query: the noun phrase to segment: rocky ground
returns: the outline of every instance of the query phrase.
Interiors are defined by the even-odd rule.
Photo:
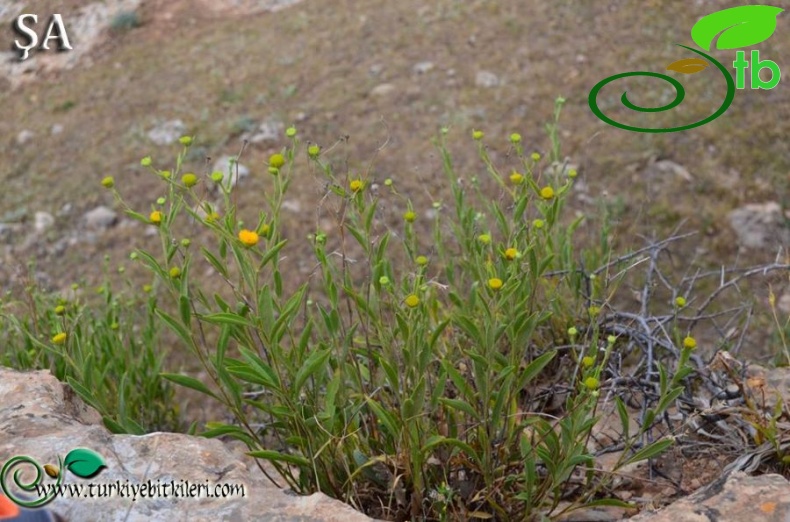
[[[392,177],[422,215],[432,211],[431,203],[447,197],[438,159],[428,139],[447,124],[460,169],[479,169],[469,135],[474,127],[485,130],[494,161],[506,160],[510,132],[521,132],[529,149],[546,154],[549,145],[542,130],[558,94],[568,99],[561,123],[562,151],[581,171],[570,203],[575,213],[593,216],[604,210],[616,220],[615,248],[638,248],[646,237],[666,236],[677,228],[700,231],[695,239],[681,244],[673,255],[699,269],[771,263],[790,241],[787,225],[790,94],[781,85],[772,91],[740,90],[726,115],[694,131],[661,135],[628,133],[602,124],[590,111],[586,96],[593,85],[605,76],[631,70],[660,70],[683,55],[673,43],[690,44],[689,30],[697,18],[719,8],[717,2],[615,0],[595,3],[442,0],[425,5],[421,2],[252,0],[202,1],[131,0],[46,2],[39,0],[0,4],[3,28],[17,12],[63,12],[75,50],[67,53],[40,53],[20,64],[10,52],[0,56],[0,181],[0,290],[18,290],[30,275],[47,289],[68,292],[74,282],[96,283],[101,256],[108,255],[108,267],[124,266],[131,248],[152,244],[151,230],[126,218],[98,182],[111,173],[134,208],[147,209],[158,195],[156,183],[139,168],[139,158],[151,154],[162,166],[174,158],[180,134],[195,134],[197,145],[187,161],[196,172],[217,170],[248,141],[240,170],[240,206],[255,213],[256,193],[266,189],[264,159],[284,145],[283,128],[295,123],[303,138],[339,150],[339,162],[352,171],[369,171],[376,182]],[[780,349],[767,302],[769,282],[781,313],[790,316],[790,291],[785,277],[742,283],[743,297],[756,304],[751,328],[739,356],[769,364]],[[305,176],[285,205],[288,233],[296,239],[328,224],[313,211],[324,192],[320,182]],[[703,114],[722,97],[721,85],[696,78],[688,87],[687,115]],[[776,36],[760,45],[761,54],[778,62],[790,51],[787,22],[780,16]],[[787,506],[767,499],[753,519],[780,520]],[[647,106],[669,95],[652,83],[634,84]],[[680,490],[690,492],[719,474],[715,468],[684,470],[705,479]],[[594,240],[597,220],[579,229],[583,240]],[[0,48],[10,49],[16,34],[0,31]],[[294,281],[304,277],[311,265],[294,262]],[[146,280],[131,268],[125,273],[134,285]],[[756,486],[741,476],[734,481],[747,491]],[[777,477],[754,478],[770,490]],[[174,355],[174,363],[189,368],[189,361]],[[25,261],[36,261],[29,275]]]

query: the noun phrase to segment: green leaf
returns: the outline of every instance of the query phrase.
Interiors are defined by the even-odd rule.
[[[444,444],[456,447],[465,453],[476,462],[479,464],[481,463],[480,457],[470,445],[460,440],[452,438],[448,438],[440,435],[433,435],[427,440],[425,445],[421,449],[422,454],[426,454],[433,448],[439,445],[443,445]]]
[[[234,313],[218,313],[200,316],[206,322],[224,325],[230,325],[244,327],[252,327],[253,325],[246,319]]]
[[[177,334],[185,344],[188,347],[194,346],[191,339],[191,334],[183,325],[179,323],[171,316],[162,310],[157,308],[154,313],[163,320],[173,332]]]
[[[111,433],[116,434],[126,434],[127,430],[119,423],[111,418],[107,416],[103,416],[102,420],[105,426]],[[141,435],[145,433],[143,430],[141,433]]]
[[[666,410],[683,392],[684,388],[679,386],[669,391],[666,395],[662,396],[655,410],[656,417],[662,415]]]
[[[160,376],[167,380],[209,396],[219,400],[219,397],[215,394],[202,382],[192,377],[183,374],[165,373],[161,373]]]
[[[469,385],[465,378],[453,365],[448,359],[443,359],[441,363],[453,383],[468,401],[474,401],[477,395]]]
[[[371,409],[388,433],[389,437],[396,438],[400,435],[400,431],[398,428],[398,423],[395,417],[381,406],[373,398],[366,397],[365,399]]]
[[[516,384],[517,385],[516,390],[523,390],[529,382],[537,376],[549,362],[553,359],[557,352],[554,349],[540,356],[531,362],[524,370],[521,374]]]
[[[101,455],[92,450],[84,448],[77,448],[69,452],[64,459],[63,466],[74,474],[82,478],[91,478],[99,474],[101,470],[107,467]]]
[[[133,219],[134,219],[144,224],[149,224],[151,223],[148,217],[138,213],[131,210],[125,210],[125,214]]]
[[[390,238],[390,233],[386,232],[381,239],[378,246],[376,251],[376,255],[375,259],[377,263],[384,259],[386,255],[386,251]]]
[[[222,311],[227,312],[231,309],[230,305],[222,299],[222,297],[217,294],[214,294],[214,300],[217,305]]]
[[[483,344],[484,340],[479,330],[473,321],[466,317],[462,316],[455,317],[455,324],[461,328],[470,338],[473,341],[478,344]]]
[[[241,428],[237,426],[213,423],[208,423],[207,427],[208,429],[199,435],[206,438],[213,438],[223,436],[230,436],[238,440],[240,440],[246,443],[253,443],[253,438],[245,431]]]
[[[455,399],[443,398],[439,398],[439,402],[449,407],[454,409],[465,413],[475,420],[480,421],[481,418],[477,411],[475,411],[473,407],[463,400]]]
[[[285,245],[287,242],[287,240],[282,240],[270,248],[262,258],[259,267],[259,271],[274,258]]]
[[[285,454],[277,451],[267,450],[260,450],[258,451],[247,452],[247,455],[254,457],[276,462],[283,462],[297,466],[308,467],[310,466],[310,461],[303,457],[295,455]]]
[[[624,462],[623,466],[651,458],[656,456],[665,451],[668,447],[672,445],[674,441],[671,439],[663,439],[650,444],[635,453]]]
[[[776,29],[776,18],[783,9],[771,6],[759,5],[747,5],[721,10],[701,18],[693,27],[691,31],[691,37],[696,44],[706,51],[710,51],[714,39],[720,34],[715,47],[722,50],[733,49],[755,45],[768,39]]]
[[[188,296],[183,295],[179,297],[179,308],[181,319],[184,324],[190,324],[191,320],[191,303]]]
[[[326,363],[331,354],[330,348],[316,351],[311,354],[297,373],[292,388],[293,396],[297,398],[306,380],[320,370]]]
[[[242,346],[238,349],[249,365],[249,368],[259,375],[260,383],[272,389],[281,390],[281,383],[277,374],[269,365],[264,362],[258,354],[248,348]],[[228,370],[232,373],[236,371],[235,367],[233,371],[229,366]]]
[[[230,339],[231,329],[229,325],[223,325],[220,334],[219,338],[217,342],[216,359],[217,368],[224,368],[224,359],[229,343]]]
[[[629,429],[630,423],[628,413],[624,403],[620,397],[615,397],[615,402],[620,419],[623,431],[622,435],[626,441],[629,437]]]
[[[227,269],[220,260],[204,247],[201,247],[201,250],[205,259],[209,262],[216,271],[225,278],[229,277],[228,276]]]
[[[67,376],[66,380],[69,385],[84,401],[97,410],[102,411],[103,409],[93,394],[85,387],[71,376]]]

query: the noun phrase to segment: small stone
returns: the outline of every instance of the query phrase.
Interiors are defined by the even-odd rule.
[[[39,234],[44,232],[53,226],[55,222],[55,218],[50,213],[41,211],[37,211],[34,215],[34,230]]]
[[[495,74],[489,71],[480,71],[476,74],[475,83],[478,87],[488,88],[492,88],[501,85],[501,81],[499,77]]]
[[[61,124],[54,124],[51,128],[51,133],[52,135],[56,135],[62,133],[65,127]]]
[[[370,92],[370,96],[379,97],[388,95],[394,92],[396,89],[394,85],[390,83],[382,83],[373,88]]]
[[[88,228],[99,229],[107,229],[115,225],[117,221],[117,215],[115,211],[105,206],[100,206],[84,214],[83,219],[85,224]]]
[[[179,119],[175,119],[163,123],[150,130],[147,135],[149,139],[157,145],[162,146],[169,145],[175,143],[179,138],[185,134],[186,130],[185,124]]]
[[[785,224],[785,219],[780,204],[776,202],[748,204],[729,213],[728,217],[730,224],[737,236],[738,243],[741,247],[749,249],[757,249],[784,245],[790,242],[790,231]]]
[[[223,184],[228,182],[226,181],[230,178],[231,187],[235,187],[239,180],[248,177],[250,173],[250,169],[241,163],[230,162],[235,159],[235,156],[226,155],[219,158],[213,165],[212,172],[218,171],[223,173]],[[217,186],[212,183],[210,186]]]
[[[278,120],[272,119],[268,119],[260,124],[256,130],[242,135],[242,139],[245,139],[251,143],[277,142],[283,137],[285,129],[284,123]]]
[[[660,160],[651,163],[645,171],[644,176],[651,178],[662,178],[668,176],[676,176],[688,182],[693,182],[693,177],[685,167],[677,163],[670,160]]]
[[[382,73],[384,68],[382,64],[374,64],[369,68],[369,72],[370,76],[376,77],[380,75]]]
[[[290,211],[295,213],[299,213],[302,211],[300,202],[296,200],[286,200],[281,204],[282,209]]]
[[[32,131],[28,130],[21,130],[17,136],[16,141],[18,145],[23,145],[31,140],[35,135]]]
[[[418,63],[413,66],[413,72],[417,74],[425,74],[431,71],[435,66],[434,62],[428,61],[423,61]]]

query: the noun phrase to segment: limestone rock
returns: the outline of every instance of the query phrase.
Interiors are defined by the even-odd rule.
[[[270,142],[276,142],[281,139],[284,135],[285,126],[283,122],[275,119],[268,119],[260,124],[256,130],[242,135],[242,139],[246,140],[254,144]]]
[[[435,65],[432,61],[422,61],[415,64],[412,69],[415,74],[425,74],[429,72],[434,69]]]
[[[86,448],[99,454],[107,466],[91,479],[83,479],[67,471],[64,483],[85,488],[94,483],[97,492],[111,484],[120,488],[113,495],[93,498],[57,497],[48,507],[67,520],[76,521],[89,520],[98,522],[145,521],[161,522],[235,520],[260,520],[290,522],[361,522],[371,520],[348,506],[321,494],[302,496],[287,493],[270,483],[252,460],[219,440],[169,433],[154,433],[142,436],[112,435],[102,426],[99,414],[87,406],[72,390],[45,371],[22,373],[0,366],[0,464],[18,455],[29,456],[42,465],[56,463],[73,449]],[[11,468],[32,479],[36,471],[30,465]],[[204,493],[197,497],[186,496],[182,488],[190,486]],[[146,497],[140,489],[133,500],[132,486],[139,487],[148,483]],[[204,492],[215,494],[215,486],[221,486],[216,492],[235,493],[211,498]],[[177,499],[172,484],[182,489],[182,493]],[[171,492],[166,499],[162,494],[166,487]],[[244,496],[240,494],[236,486],[243,486]],[[55,482],[45,475],[45,484]]]
[[[478,87],[491,88],[499,86],[501,82],[500,78],[495,74],[489,71],[480,70],[476,75],[475,83]]]
[[[16,141],[18,145],[23,145],[33,139],[36,135],[31,131],[26,129],[19,132],[17,136]]]
[[[48,212],[39,211],[34,214],[34,230],[39,234],[44,232],[53,226],[55,222],[55,218]]]
[[[150,140],[157,145],[162,146],[169,145],[175,143],[179,138],[183,136],[186,131],[186,125],[179,119],[175,119],[159,124],[148,132],[147,135]]]
[[[790,232],[787,228],[781,206],[776,202],[748,204],[729,213],[728,217],[730,224],[737,236],[739,245],[748,249],[756,249],[786,245],[790,240]]]
[[[83,221],[88,228],[97,229],[106,229],[115,225],[117,221],[117,213],[111,209],[105,206],[100,206],[84,214]]]
[[[643,513],[630,519],[633,522],[707,522],[711,521],[722,522],[783,522],[790,519],[790,483],[781,476],[774,474],[753,477],[741,472],[736,472],[726,476],[688,496],[655,513]]]
[[[243,164],[235,162],[235,156],[226,155],[219,158],[213,165],[212,172],[218,171],[223,173],[223,184],[226,184],[228,179],[230,179],[231,187],[235,187],[239,180],[247,177],[250,173],[250,169]],[[216,187],[216,185],[212,182],[210,186]]]
[[[393,84],[389,83],[383,83],[376,86],[370,91],[370,95],[374,97],[379,97],[388,95],[394,92],[396,88]]]

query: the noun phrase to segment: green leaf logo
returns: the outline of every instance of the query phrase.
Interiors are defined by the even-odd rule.
[[[750,46],[765,41],[772,35],[776,28],[776,18],[783,9],[771,6],[750,5],[731,8],[713,13],[702,18],[694,25],[691,31],[691,36],[694,42],[704,50],[709,51],[716,36],[720,35],[716,43],[716,48],[724,50]]]
[[[91,478],[97,475],[106,466],[101,456],[93,450],[83,448],[79,448],[69,452],[64,461],[63,466],[74,474],[82,478]]]

